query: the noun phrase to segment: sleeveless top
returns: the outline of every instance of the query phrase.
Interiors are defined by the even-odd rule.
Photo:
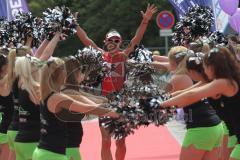
[[[6,134],[9,126],[10,125],[13,113],[14,104],[13,101],[13,96],[12,92],[7,96],[0,96],[0,111],[2,114],[2,120],[0,124],[0,133]]]
[[[222,96],[222,100],[224,104],[224,106],[226,109],[226,114],[227,114],[229,118],[229,122],[233,129],[234,134],[237,136],[238,142],[239,144],[240,142],[240,124],[239,126],[240,120],[240,87],[239,90],[237,94],[231,97]]]
[[[208,98],[208,100],[209,102],[216,112],[220,119],[224,121],[229,131],[229,135],[231,136],[234,135],[234,131],[232,126],[229,120],[230,120],[230,118],[229,114],[227,114],[228,111],[226,107],[225,107],[223,102],[222,101],[222,97],[218,99]]]
[[[215,111],[205,98],[204,100],[201,100],[193,104],[183,108],[184,112],[184,116],[187,129],[191,128],[204,127],[211,127],[216,125],[220,123],[221,121],[219,117],[217,116]]]
[[[29,93],[25,90],[21,89],[19,89],[19,130],[17,135],[15,141],[20,142],[37,142],[39,141],[40,133],[40,106],[35,104],[31,101]]]
[[[109,52],[105,52],[103,56],[104,59],[107,63],[108,69],[111,71],[103,78],[102,85],[102,94],[105,95],[110,94],[108,93],[116,92],[123,88],[123,84],[125,80],[125,62],[127,59],[127,58],[123,52],[120,52],[116,53],[112,56]]]
[[[12,90],[13,92],[14,108],[12,120],[9,127],[9,130],[17,131],[18,130],[19,120],[19,102],[18,98],[19,98],[18,88],[18,84],[19,78],[16,78],[16,79],[13,84]]]
[[[82,141],[83,134],[83,130],[81,120],[84,118],[85,114],[78,113],[69,111],[65,109],[62,110],[62,111],[57,114],[57,116],[66,121],[67,131],[67,148],[74,148],[79,147]],[[69,89],[76,90],[71,88],[65,87],[67,88],[65,88],[60,91],[64,92],[62,91]]]
[[[53,91],[41,104],[40,111],[41,117],[40,115],[41,120],[40,139],[39,143],[38,148],[44,149],[52,152],[60,154],[64,154],[66,153],[67,141],[67,128],[66,123],[57,117],[55,113],[50,112],[48,108],[47,103],[49,99],[54,93]]]

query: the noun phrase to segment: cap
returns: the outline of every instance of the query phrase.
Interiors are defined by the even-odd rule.
[[[109,39],[115,37],[121,39],[121,35],[116,31],[110,31],[110,32],[106,34],[106,39]]]

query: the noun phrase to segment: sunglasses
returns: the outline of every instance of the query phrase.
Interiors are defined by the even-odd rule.
[[[118,43],[121,41],[118,39],[108,39],[107,42]]]

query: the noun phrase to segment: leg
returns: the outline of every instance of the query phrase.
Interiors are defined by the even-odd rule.
[[[8,132],[7,130],[8,144],[10,149],[10,153],[8,159],[9,160],[15,160],[16,158],[15,149],[15,145],[14,147],[15,143],[15,138],[18,132],[16,131],[9,130]]]
[[[9,148],[7,143],[5,143],[1,145],[1,149],[0,158],[2,160],[8,160],[8,159],[10,152]]]
[[[126,149],[125,138],[121,139],[116,141],[116,156],[115,154],[116,160],[124,160],[125,158],[126,153]]]
[[[206,152],[206,154],[204,156],[204,160],[220,160],[222,157],[220,153],[221,147],[216,147],[218,148],[214,148],[213,150]]]
[[[233,152],[234,148],[237,143],[237,137],[235,136],[229,136],[228,139],[228,141],[226,153],[226,160],[228,160],[229,159],[232,152]]]
[[[203,160],[203,158],[206,152],[205,150],[200,150],[196,149],[194,145],[190,145],[190,146],[186,148],[184,147],[181,148],[180,160]]]
[[[239,144],[235,145],[235,146],[230,156],[229,160],[240,160],[240,144]]]
[[[102,160],[113,160],[111,152],[111,137],[108,133],[104,128],[100,127],[100,129],[102,137],[102,143],[101,154]]]

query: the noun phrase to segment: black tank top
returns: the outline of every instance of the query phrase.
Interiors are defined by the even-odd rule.
[[[198,102],[188,106],[184,108],[185,121],[187,129],[191,128],[204,127],[211,127],[216,125],[220,123],[221,121],[219,117],[217,116],[215,111],[205,98],[204,100]]]
[[[82,141],[83,134],[83,130],[81,122],[68,122],[67,125],[67,148],[74,148],[79,147]]]
[[[2,114],[2,120],[0,124],[0,133],[2,133],[6,134],[9,126],[10,125],[13,113],[14,104],[13,101],[13,94],[11,93],[7,96],[0,96],[0,111]]]
[[[16,137],[15,141],[20,142],[37,142],[39,141],[40,133],[40,106],[35,104],[31,101],[29,93],[25,90],[19,89],[19,131]]]
[[[234,133],[233,127],[230,122],[229,119],[230,121],[231,114],[228,113],[228,111],[224,105],[222,98],[217,99],[209,98],[208,99],[208,100],[212,107],[213,107],[217,114],[220,118],[220,119],[224,121],[229,131],[229,135],[231,136],[235,134]]]
[[[238,93],[234,96],[230,97],[222,96],[222,99],[224,103],[224,107],[226,108],[226,114],[230,115],[229,116],[229,122],[232,127],[234,131],[234,133],[237,137],[238,139],[238,143],[240,143],[240,119],[239,121],[240,113],[240,87]]]
[[[18,84],[19,78],[18,78],[14,81],[12,89],[13,93],[14,105],[14,109],[11,124],[10,122],[9,130],[17,131],[18,130],[19,120],[19,103],[18,99],[19,97],[18,93],[19,95],[18,90]]]
[[[63,116],[62,120],[64,118],[65,118],[67,122],[67,148],[74,148],[79,147],[82,141],[83,134],[83,130],[82,126],[81,121],[84,117],[86,115],[78,113],[70,112],[66,110],[64,110],[60,113],[63,115],[59,115],[59,117]],[[75,90],[76,89],[69,88],[65,88],[60,91],[63,91],[69,89]]]
[[[48,100],[54,93],[53,91],[44,101],[41,105],[40,109],[41,117],[40,115],[41,121],[40,139],[38,147],[42,149],[49,150],[49,151],[61,154],[65,154],[66,153],[67,139],[67,135],[66,131],[67,127],[66,128],[66,123],[57,118],[56,114],[53,113],[48,110],[48,108],[47,104]]]

